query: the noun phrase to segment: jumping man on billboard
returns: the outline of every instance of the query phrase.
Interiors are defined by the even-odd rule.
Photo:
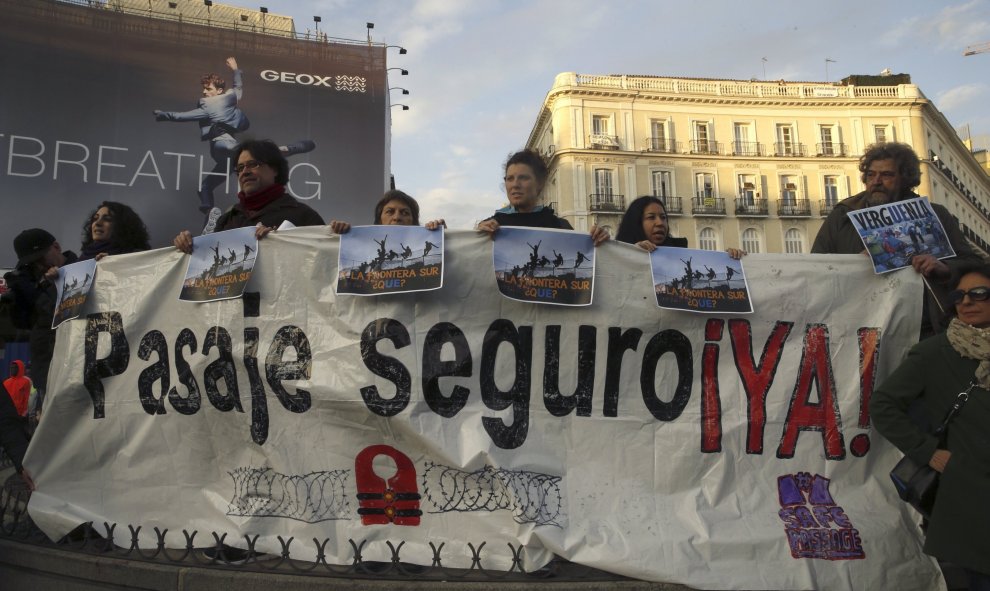
[[[216,162],[210,173],[204,175],[198,194],[200,201],[200,212],[209,212],[214,206],[214,189],[224,182],[231,171],[231,157],[238,144],[237,134],[248,129],[250,123],[247,117],[237,104],[243,94],[242,73],[234,57],[228,57],[225,62],[233,74],[233,88],[227,89],[225,80],[214,72],[201,76],[202,94],[196,109],[182,112],[154,110],[156,121],[168,121],[181,122],[194,121],[199,124],[201,141],[209,141],[211,158]],[[280,148],[286,157],[311,151],[315,148],[315,143],[310,140],[301,140]]]

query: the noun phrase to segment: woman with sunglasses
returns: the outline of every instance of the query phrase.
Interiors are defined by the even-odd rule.
[[[963,568],[968,572],[971,590],[990,590],[990,521],[990,412],[990,265],[965,268],[948,299],[953,317],[946,331],[923,341],[912,348],[907,357],[871,396],[870,407],[872,420],[878,431],[908,456],[920,463],[927,463],[941,474],[938,492],[927,530],[924,552]],[[940,424],[960,393],[967,390],[971,383],[976,385],[969,391],[969,399],[949,425],[944,449],[940,447],[938,438],[912,421],[921,409],[928,424],[934,428]]]

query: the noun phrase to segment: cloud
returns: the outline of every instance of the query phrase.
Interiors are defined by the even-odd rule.
[[[988,90],[988,85],[984,83],[971,83],[952,88],[937,94],[935,101],[938,108],[943,111],[949,111],[957,109],[977,100],[984,100]]]
[[[916,44],[920,41],[926,42],[940,50],[962,50],[964,46],[990,40],[990,11],[984,0],[971,0],[970,2],[945,7],[934,16],[913,17],[902,20],[881,36],[881,44],[892,47],[908,44]]]

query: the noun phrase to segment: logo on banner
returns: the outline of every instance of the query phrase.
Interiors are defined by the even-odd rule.
[[[398,525],[419,526],[422,513],[420,509],[420,496],[416,482],[416,471],[413,462],[403,453],[388,445],[374,445],[366,448],[359,453],[355,460],[355,469],[360,506],[358,512],[364,525],[385,524],[393,523]],[[397,472],[387,481],[376,474],[372,460],[381,455],[387,456],[396,462]]]
[[[817,474],[813,476],[806,472],[778,476],[778,494],[781,508],[778,514],[785,525],[785,531],[793,558],[816,558],[830,560],[845,560],[866,558],[859,532],[855,528],[842,508],[836,504],[829,490],[830,479]]]

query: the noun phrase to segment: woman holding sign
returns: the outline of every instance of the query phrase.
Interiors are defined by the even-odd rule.
[[[633,244],[651,253],[658,247],[671,247],[688,248],[687,238],[670,236],[668,218],[664,202],[659,198],[648,194],[637,198],[631,202],[620,223],[616,238],[617,241]],[[739,259],[748,253],[740,249],[730,248],[726,252],[734,259]]]
[[[419,203],[412,197],[400,190],[389,190],[376,204],[374,214],[374,225],[419,225]],[[330,224],[331,229],[334,233],[341,234],[348,232],[351,226],[349,222],[332,220]],[[435,230],[441,227],[447,228],[443,218],[426,222],[425,227],[429,230]]]
[[[510,205],[498,210],[495,215],[477,224],[477,230],[488,234],[493,237],[501,225],[537,228],[573,229],[570,223],[556,215],[550,207],[539,204],[539,196],[545,185],[548,174],[547,166],[543,159],[536,151],[526,149],[511,155],[505,165],[504,176],[505,189]],[[596,247],[610,238],[608,232],[594,224],[589,232]]]
[[[83,237],[80,260],[101,259],[109,254],[122,254],[150,250],[149,235],[146,226],[136,212],[128,206],[118,202],[104,201],[87,219],[83,226]]]
[[[967,569],[970,579],[970,589],[990,589],[990,541],[985,532],[990,531],[990,509],[986,506],[990,495],[990,337],[990,265],[963,268],[961,277],[947,298],[953,317],[947,330],[915,345],[904,360],[870,397],[870,415],[877,430],[905,454],[920,464],[926,463],[942,475],[924,542],[924,552]],[[944,421],[950,408],[961,402],[961,408],[950,421],[944,441],[920,427],[911,417],[917,417],[916,411],[909,416],[909,408],[920,407],[928,424],[935,428]]]

